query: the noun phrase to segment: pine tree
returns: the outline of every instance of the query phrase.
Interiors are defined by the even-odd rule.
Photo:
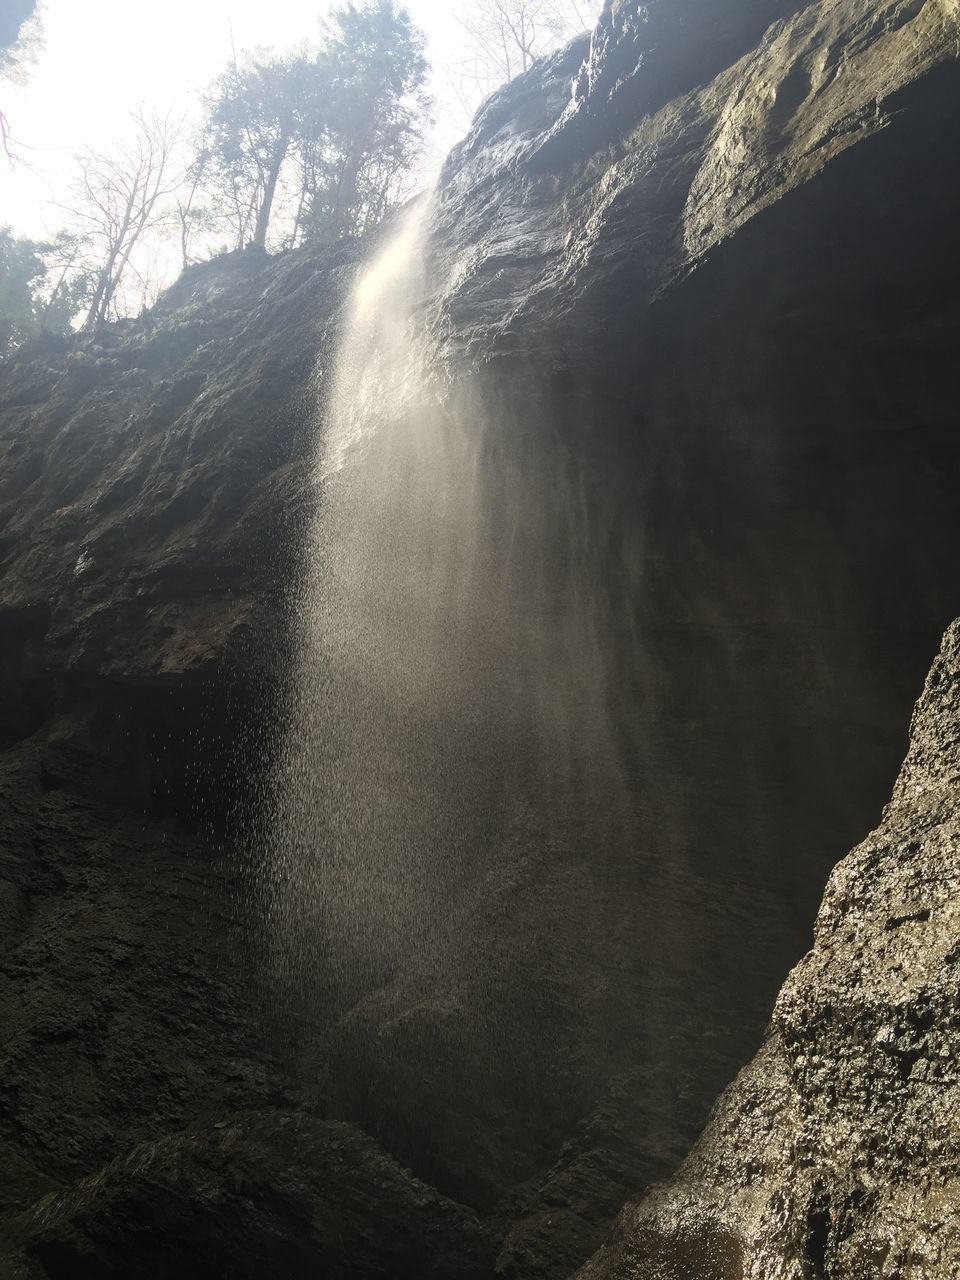
[[[330,239],[365,232],[378,223],[403,193],[403,185],[419,153],[427,104],[424,87],[428,71],[423,37],[406,12],[389,0],[374,0],[362,6],[350,3],[335,11],[328,42],[319,62],[326,68],[326,102],[319,105],[318,116],[325,116],[309,199],[308,226],[312,236]]]
[[[399,198],[419,150],[426,107],[424,88],[428,67],[424,52],[424,37],[394,0],[369,0],[364,4],[349,3],[335,10],[320,48],[310,53],[263,55],[231,68],[214,83],[206,98],[206,123],[199,164],[201,186],[221,212],[221,225],[229,228],[235,246],[290,246],[305,238],[335,239],[362,233],[378,223]]]
[[[242,67],[235,64],[216,81],[206,96],[207,119],[200,167],[202,183],[222,202],[225,222],[232,228],[237,248],[249,243],[265,248],[281,179],[295,142],[303,136],[300,102],[308,93],[309,64],[305,58],[296,56],[262,56]]]
[[[0,228],[0,357],[5,356],[25,339],[39,332],[36,298],[37,289],[45,273],[44,263],[37,252],[37,246],[30,241],[15,238],[9,230]]]

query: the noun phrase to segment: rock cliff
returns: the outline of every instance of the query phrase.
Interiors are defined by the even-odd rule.
[[[960,709],[960,623],[948,631],[914,714],[909,752],[880,827],[835,868],[818,917],[814,947],[792,973],[777,1001],[762,1050],[720,1100],[703,1138],[675,1180],[624,1211],[612,1239],[578,1276],[661,1280],[691,1276],[709,1280],[827,1277],[950,1277],[960,1269],[960,1205],[957,1194],[958,1110],[958,906],[955,886],[958,825],[958,713]]]
[[[608,5],[598,31],[495,95],[446,166],[431,208],[427,318],[451,379],[468,367],[503,429],[535,419],[574,467],[597,551],[624,768],[635,803],[628,829],[602,845],[580,832],[549,841],[531,820],[482,864],[450,911],[470,972],[416,964],[357,994],[335,1018],[276,1018],[259,948],[260,882],[250,836],[284,716],[292,597],[315,493],[310,459],[341,306],[358,254],[235,255],[191,270],[151,314],[86,337],[34,344],[0,372],[0,911],[6,943],[0,962],[0,1263],[29,1276],[128,1275],[149,1232],[179,1243],[150,1257],[151,1274],[312,1274],[319,1265],[376,1277],[503,1273],[521,1280],[568,1275],[598,1247],[625,1198],[668,1177],[696,1137],[716,1096],[755,1050],[782,978],[806,950],[817,901],[833,863],[874,823],[904,754],[910,705],[944,628],[959,611],[955,354],[960,315],[959,176],[942,139],[960,107],[956,0],[738,0]],[[832,879],[814,950],[784,989],[762,1054],[726,1096],[680,1178],[627,1212],[586,1275],[700,1276],[950,1274],[948,1183],[948,863],[951,638],[920,708],[912,750],[885,825]]]

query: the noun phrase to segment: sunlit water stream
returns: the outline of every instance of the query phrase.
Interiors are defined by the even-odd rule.
[[[608,607],[598,592],[585,479],[539,409],[535,387],[506,389],[480,372],[445,378],[432,356],[425,255],[430,203],[416,205],[355,283],[331,385],[319,388],[325,419],[315,458],[319,499],[298,606],[296,666],[278,785],[274,920],[285,977],[304,992],[320,989],[340,1009],[411,968],[443,969],[445,983],[455,985],[461,968],[473,982],[487,959],[475,951],[473,914],[503,889],[531,841],[588,861],[587,850],[623,846],[630,819],[628,795],[612,725],[607,654]],[[551,964],[550,885],[544,884],[543,937],[528,944]]]
[[[730,909],[689,873],[682,829],[672,837],[676,752],[663,751],[663,685],[641,683],[648,660],[627,599],[641,594],[636,495],[612,474],[588,403],[560,402],[539,371],[517,365],[450,370],[439,357],[436,265],[430,262],[430,201],[414,206],[353,285],[331,380],[318,386],[317,503],[295,605],[295,643],[288,710],[273,790],[267,915],[280,1003],[296,1014],[306,1077],[337,1093],[350,1076],[367,1102],[356,1104],[365,1123],[406,1126],[408,1147],[426,1127],[434,1152],[462,1114],[490,1110],[478,1126],[530,1124],[546,1144],[575,1119],[609,1070],[654,1064],[644,1094],[654,1116],[676,1111],[675,1068],[691,1060],[690,1038],[703,1035],[702,1013],[685,1011],[692,974],[708,969],[716,926],[702,920]],[[697,1003],[731,1022],[711,998],[709,978]],[[686,1043],[676,1040],[678,1008],[688,1020]]]

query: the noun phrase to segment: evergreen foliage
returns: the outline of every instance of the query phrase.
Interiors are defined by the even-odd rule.
[[[84,304],[89,292],[89,279],[73,269],[72,255],[75,251],[71,237],[62,235],[47,245],[14,236],[8,228],[0,228],[0,359],[7,356],[25,341],[42,333],[65,333],[70,330],[73,317]]]
[[[312,236],[329,239],[365,232],[378,223],[402,195],[402,186],[419,153],[427,107],[424,86],[428,71],[424,38],[404,10],[396,8],[392,0],[376,0],[361,7],[351,3],[335,11],[330,37],[316,64],[320,73],[313,88],[324,95],[309,102],[310,137],[304,139],[303,159],[309,176],[307,225]]]
[[[37,292],[45,274],[45,266],[34,242],[15,238],[9,229],[0,229],[0,357],[6,355],[24,340],[40,331]]]
[[[199,164],[199,182],[221,207],[223,221],[232,229],[237,247],[250,243],[264,247],[281,177],[295,139],[301,133],[299,101],[309,74],[307,59],[297,56],[273,56],[256,59],[243,67],[233,65],[213,84],[206,98],[206,128]]]
[[[265,55],[228,69],[213,85],[206,98],[206,126],[199,162],[200,184],[217,208],[235,246],[290,246],[307,238],[334,239],[363,233],[382,219],[398,198],[419,150],[426,109],[424,37],[394,0],[369,0],[364,4],[349,3],[335,10],[319,49],[284,55]]]

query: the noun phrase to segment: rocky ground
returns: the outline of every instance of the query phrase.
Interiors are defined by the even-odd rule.
[[[719,1092],[754,1050],[783,975],[802,956],[828,869],[875,821],[906,748],[908,712],[941,632],[958,610],[955,396],[958,177],[943,136],[960,105],[957,10],[951,0],[664,3],[609,5],[599,31],[493,98],[441,179],[431,227],[435,330],[449,368],[480,365],[507,423],[538,415],[584,469],[586,505],[601,529],[623,735],[639,817],[622,849],[546,840],[529,820],[451,913],[470,968],[454,982],[436,956],[363,993],[332,1032],[279,1017],[260,952],[263,899],[250,835],[284,715],[291,598],[315,495],[310,460],[342,300],[359,254],[234,255],[191,271],[147,316],[71,340],[42,340],[0,371],[0,1024],[0,1266],[22,1276],[218,1274],[484,1275],[560,1279],[600,1245],[622,1202],[654,1181],[664,1188],[626,1214],[586,1274],[679,1277],[952,1275],[950,829],[956,635],[952,632],[919,709],[910,756],[882,829],[834,873],[812,952],[783,989],[762,1054],[731,1089],[676,1183],[667,1183]]]
[[[5,1275],[29,1277],[176,1276],[313,1277],[319,1270],[332,1277],[426,1276],[441,1280],[489,1276],[485,1244],[477,1218],[410,1176],[352,1126],[319,1121],[303,1113],[247,1112],[139,1146],[64,1192],[50,1194],[6,1225],[10,1241],[23,1252],[7,1259]]]

